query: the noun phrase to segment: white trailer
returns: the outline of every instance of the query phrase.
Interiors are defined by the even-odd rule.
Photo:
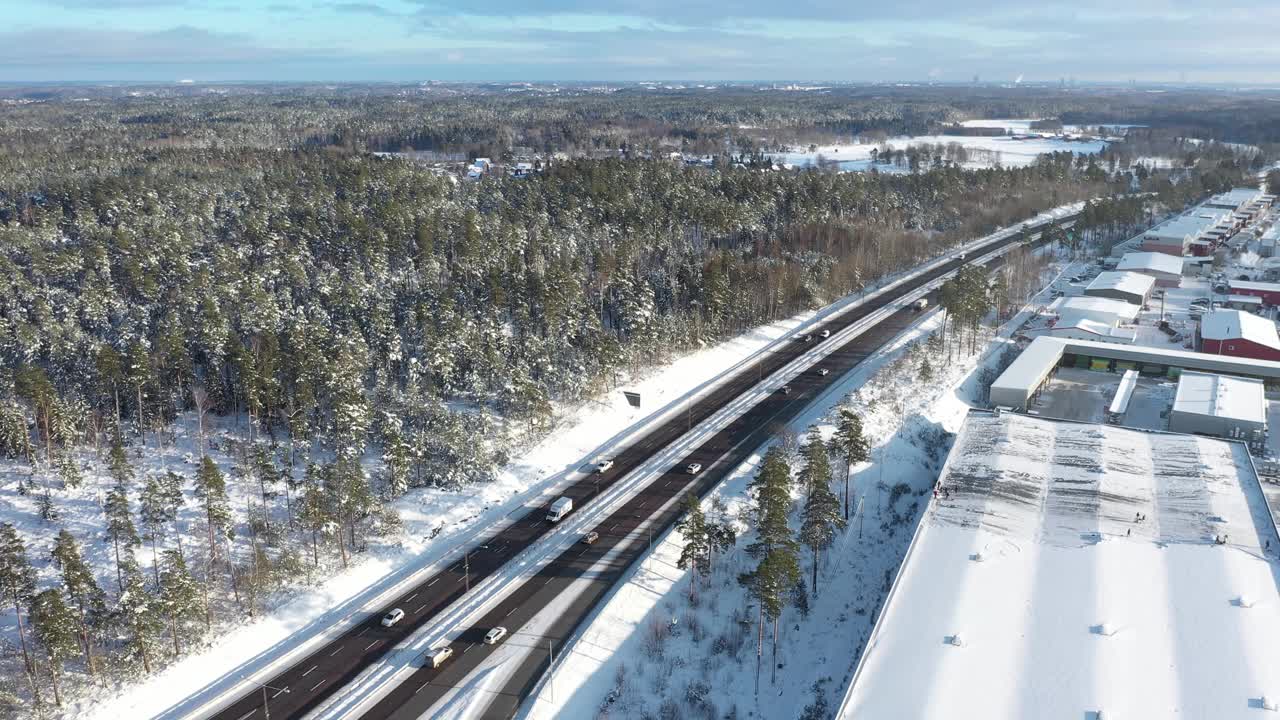
[[[573,508],[573,502],[571,498],[565,497],[561,497],[552,504],[546,518],[550,522],[557,522],[569,513]]]

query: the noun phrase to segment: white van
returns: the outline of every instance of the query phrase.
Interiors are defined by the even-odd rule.
[[[453,651],[451,647],[445,646],[431,651],[428,656],[428,664],[433,668],[438,668],[453,656]]]
[[[554,523],[559,521],[573,509],[573,502],[571,498],[565,497],[561,497],[553,503],[546,517],[547,520]]]

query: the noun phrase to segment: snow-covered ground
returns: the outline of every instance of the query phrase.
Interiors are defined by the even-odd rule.
[[[987,718],[1059,717],[1228,718],[1254,718],[1264,697],[1277,697],[1280,652],[1270,640],[1280,629],[1276,533],[1244,445],[1194,436],[1157,434],[1103,425],[1082,425],[1009,413],[971,415],[955,444],[941,480],[945,495],[928,508],[840,717]]]
[[[843,379],[840,384],[786,428],[798,434],[815,423],[828,440],[834,432],[833,414],[840,407],[852,407],[861,415],[873,445],[872,462],[854,469],[852,480],[854,516],[820,566],[818,597],[810,598],[808,614],[789,607],[782,616],[778,658],[772,658],[767,638],[760,693],[754,689],[755,617],[736,578],[752,564],[743,549],[749,537],[716,562],[709,583],[691,598],[688,573],[676,567],[683,541],[674,530],[659,541],[652,554],[617,587],[561,655],[554,672],[544,678],[535,697],[522,708],[522,718],[627,718],[661,714],[663,707],[676,707],[693,717],[796,717],[806,705],[819,702],[832,709],[838,702],[908,542],[924,496],[935,479],[952,430],[957,430],[980,384],[975,367],[994,364],[1004,341],[998,341],[983,355],[949,360],[935,352],[930,358],[933,379],[923,383],[918,375],[927,351],[922,339],[939,329],[941,316],[935,314]],[[761,449],[703,500],[710,515],[732,518],[741,531],[750,503],[745,490],[765,449]],[[810,557],[804,552],[801,565],[807,581]],[[1023,312],[1009,326],[1020,324],[1030,313]],[[771,677],[771,664],[779,664],[776,682]]]

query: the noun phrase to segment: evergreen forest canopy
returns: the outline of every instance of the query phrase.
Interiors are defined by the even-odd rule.
[[[752,91],[724,97],[626,92],[606,96],[408,95],[382,90],[228,92],[224,95],[129,97],[65,87],[42,98],[12,92],[0,111],[0,454],[24,469],[18,487],[41,497],[43,520],[56,528],[59,497],[83,483],[85,469],[101,464],[114,482],[102,508],[107,538],[57,538],[72,568],[78,543],[110,543],[111,574],[60,582],[78,638],[59,650],[58,667],[80,652],[87,671],[110,649],[119,669],[150,668],[165,652],[154,641],[168,623],[177,657],[180,636],[208,633],[223,607],[260,609],[264,593],[298,580],[298,568],[362,548],[366,534],[397,530],[385,504],[417,486],[454,490],[490,479],[511,452],[553,422],[555,403],[576,403],[677,354],[832,300],[965,241],[1059,205],[1144,190],[1149,196],[1090,204],[1085,229],[1132,230],[1158,204],[1172,208],[1240,183],[1268,152],[1213,145],[1196,150],[1175,175],[1060,152],[1026,168],[938,169],[904,175],[761,171],[743,166],[689,167],[660,159],[576,157],[590,149],[677,141],[728,155],[757,151],[764,140],[725,131],[749,124],[782,143],[799,133],[922,129],[974,113],[1025,115],[1080,106],[1080,100],[838,94],[813,98]],[[204,454],[206,416],[243,417],[242,479],[262,486],[260,505],[228,508],[222,471],[205,457],[195,473],[142,478],[132,466],[151,448],[174,442],[176,422],[197,415]],[[501,157],[518,144],[568,155],[534,176],[465,182],[404,159],[368,152],[405,146]],[[37,594],[21,573],[21,541],[9,549],[11,605],[24,609]],[[185,540],[171,522],[185,488],[195,488],[203,519]],[[153,544],[153,579],[141,575],[134,507]],[[55,625],[62,599],[45,596],[40,606]],[[1110,112],[1142,117],[1137,103]]]

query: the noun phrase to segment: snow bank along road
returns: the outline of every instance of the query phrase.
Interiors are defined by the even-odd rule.
[[[254,720],[267,714],[276,719],[303,717],[465,594],[556,527],[545,519],[547,507],[538,507],[479,541],[471,552],[442,571],[409,588],[387,606],[264,682],[269,689],[264,695],[261,685],[211,715],[218,720]],[[561,587],[551,581],[559,577],[566,584],[596,563],[630,533],[653,516],[655,535],[676,520],[675,504],[667,502],[691,487],[702,493],[730,470],[733,464],[716,462],[734,451],[743,457],[770,433],[773,423],[801,410],[836,379],[909,324],[915,313],[904,307],[829,354],[822,364],[831,374],[803,373],[792,382],[792,392],[769,395],[646,487],[600,524],[601,541],[584,553],[581,545],[565,551],[481,620],[476,629],[502,624],[513,630],[537,612]],[[582,477],[563,491],[579,510],[654,455],[768,377],[817,348],[821,332],[828,329],[833,336],[909,296],[970,261],[1040,235],[1013,230],[999,232],[957,256],[944,259],[812,327],[814,342],[790,342],[746,365],[618,453],[610,470]],[[365,717],[416,717],[440,696],[430,688],[449,689],[444,680],[475,666],[485,653],[467,647],[474,639],[469,631],[459,638],[456,657],[437,671],[423,669],[381,701]],[[624,568],[641,555],[643,547],[628,547],[611,560],[612,570],[602,574],[563,616],[568,626],[551,628],[568,636]],[[520,697],[538,681],[546,659],[508,682],[506,707],[493,709],[500,715],[513,715]],[[1078,210],[1027,223],[1033,229],[1055,220],[1062,228],[1073,225]],[[381,615],[392,608],[402,608],[406,616],[394,627],[382,627]],[[696,462],[708,470],[696,476],[684,472],[685,465]],[[530,605],[517,615],[518,601]]]

